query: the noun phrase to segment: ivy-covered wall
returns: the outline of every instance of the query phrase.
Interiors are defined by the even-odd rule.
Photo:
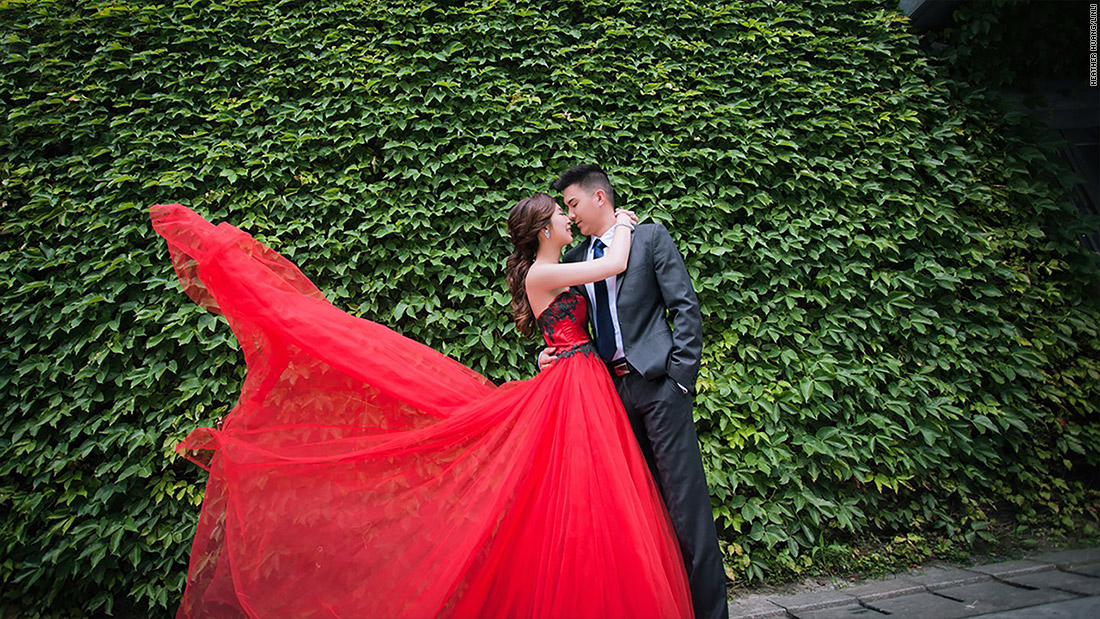
[[[763,2],[341,0],[324,2],[0,0],[0,320],[6,328],[0,358],[0,602],[28,614],[166,616],[181,594],[204,475],[171,452],[180,437],[229,413],[244,367],[228,327],[180,294],[164,247],[148,225],[147,207],[176,201],[248,231],[297,262],[335,304],[434,346],[498,381],[532,375],[537,342],[520,340],[509,321],[502,266],[509,249],[503,223],[508,207],[578,161],[598,161],[609,170],[623,205],[669,226],[685,258],[702,302],[706,343],[696,414],[729,573],[739,581],[827,566],[858,535],[930,535],[961,544],[981,538],[998,512],[1021,524],[1073,521],[1093,502],[1100,455],[1097,264],[1072,238],[1083,223],[1065,197],[1068,174],[1029,116],[1008,112],[976,86],[961,87],[944,61],[927,52],[890,1]]]

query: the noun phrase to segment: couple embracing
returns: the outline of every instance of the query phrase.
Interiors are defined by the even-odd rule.
[[[515,204],[507,219],[514,250],[505,269],[519,332],[546,339],[535,378],[496,386],[456,361],[371,321],[355,318],[331,305],[293,264],[229,224],[214,225],[180,205],[152,207],[153,227],[166,239],[184,291],[202,305],[227,317],[249,366],[239,401],[220,427],[195,429],[176,449],[210,472],[178,617],[726,617],[724,573],[690,407],[701,353],[700,311],[690,279],[666,229],[614,208],[614,192],[605,173],[596,165],[580,165],[565,171],[553,186],[561,192],[567,215],[549,194],[536,194]],[[572,242],[571,223],[588,238],[562,255],[562,249]]]

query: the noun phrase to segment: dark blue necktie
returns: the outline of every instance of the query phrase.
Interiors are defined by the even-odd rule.
[[[605,280],[599,280],[593,283],[595,294],[595,312],[597,336],[597,349],[600,355],[606,362],[610,362],[617,348],[615,335],[612,321],[607,284]],[[593,246],[593,259],[603,258],[606,245],[599,239],[595,239]]]

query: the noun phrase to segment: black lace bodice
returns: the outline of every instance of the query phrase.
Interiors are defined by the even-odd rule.
[[[595,352],[588,334],[588,310],[586,298],[580,294],[567,290],[558,295],[538,317],[537,321],[547,345],[558,349],[566,354],[584,351]],[[564,353],[559,352],[559,358]]]

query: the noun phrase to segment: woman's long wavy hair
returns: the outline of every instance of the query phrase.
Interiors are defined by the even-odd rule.
[[[527,297],[525,280],[538,248],[538,236],[543,228],[548,226],[557,207],[552,197],[544,193],[536,193],[531,196],[521,200],[511,209],[507,221],[508,230],[513,246],[513,253],[507,258],[505,270],[506,279],[512,298],[511,304],[512,314],[519,332],[527,337],[536,333],[536,319]]]

